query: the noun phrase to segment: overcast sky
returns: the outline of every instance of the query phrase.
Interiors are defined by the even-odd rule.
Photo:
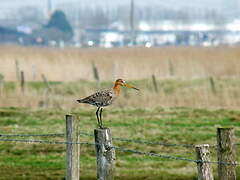
[[[235,11],[239,11],[240,7],[240,0],[166,0],[135,0],[135,4],[141,5],[143,6],[146,4],[153,3],[151,4],[156,4],[172,9],[193,8],[193,9],[198,8],[204,8],[220,10],[220,11],[225,12],[230,14]],[[53,8],[57,7],[61,7],[64,3],[71,3],[75,5],[80,7],[89,6],[96,6],[103,5],[101,6],[111,7],[116,6],[119,4],[129,4],[131,0],[52,0],[52,6]],[[48,0],[0,0],[0,10],[2,13],[8,11],[12,11],[22,6],[37,6],[43,9],[43,11],[46,11],[47,4]]]
[[[187,7],[206,8],[212,8],[221,9],[225,6],[238,3],[239,0],[166,0],[135,0],[136,5],[137,4],[146,4],[153,3],[168,7],[175,8]],[[125,4],[130,2],[130,0],[52,0],[52,2],[53,6],[58,4],[65,3],[83,4],[86,5],[107,4],[111,5],[120,4]],[[0,0],[0,4],[1,8],[16,8],[25,5],[34,5],[43,7],[46,6],[48,0],[38,0],[40,1],[34,0]]]

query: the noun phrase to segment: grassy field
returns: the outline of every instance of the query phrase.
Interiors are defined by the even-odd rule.
[[[236,131],[236,142],[240,142],[240,111],[195,109],[187,108],[178,108],[130,109],[122,109],[110,108],[104,111],[104,124],[112,129],[113,137],[151,141],[157,141],[166,143],[187,144],[199,144],[208,143],[213,145],[216,144],[216,127],[234,127]],[[0,142],[0,163],[1,175],[0,179],[16,179],[20,180],[35,179],[43,180],[48,179],[64,179],[65,145],[59,145],[2,142]],[[64,133],[65,127],[64,115],[68,113],[76,115],[80,120],[80,129],[81,131],[93,134],[93,130],[96,126],[96,121],[94,115],[94,109],[79,108],[72,111],[46,110],[32,110],[21,108],[0,108],[0,129],[1,133],[10,134],[29,134],[56,133]],[[196,179],[196,165],[190,162],[180,161],[150,157],[117,151],[116,170],[116,179],[137,180],[145,179],[154,180],[160,179],[167,180],[189,180]],[[137,149],[142,151],[195,159],[194,148],[174,147],[166,147],[158,145],[144,145],[126,142],[122,142],[115,140],[114,145],[130,149]],[[81,145],[81,178],[86,180],[95,179],[96,170],[95,150],[93,146]],[[26,138],[24,139],[64,141],[64,138],[58,137],[39,138],[37,137]],[[93,142],[93,137],[85,136],[81,136],[81,141],[89,142]],[[215,148],[211,148],[211,160],[216,160],[216,153]],[[237,148],[238,162],[240,159],[240,150],[238,145]],[[240,178],[240,168],[237,167],[238,178]],[[213,165],[214,174],[216,177],[216,165]],[[23,139],[18,137],[13,137],[16,139]]]
[[[140,93],[130,89],[122,89],[122,93],[118,100],[110,107],[104,110],[104,122],[106,126],[111,128],[114,137],[179,144],[201,144],[205,143],[216,144],[216,127],[234,127],[236,131],[236,142],[240,143],[240,84],[239,75],[240,63],[239,59],[240,53],[240,47],[229,47],[207,48],[198,47],[158,48],[80,49],[28,48],[24,47],[0,46],[0,80],[2,76],[4,81],[0,81],[0,134],[21,134],[64,133],[65,127],[64,115],[71,113],[77,116],[80,120],[80,130],[91,134],[96,127],[95,108],[87,105],[77,103],[76,99],[87,96],[99,89],[112,88],[115,78],[122,78],[140,89]],[[64,179],[65,153],[65,145],[60,145],[0,142],[0,179],[27,180],[32,179],[37,180]],[[188,180],[196,179],[196,164],[189,162],[150,157],[117,151],[116,174],[116,180]],[[122,142],[114,140],[114,145],[130,149],[136,149],[142,151],[195,159],[195,153],[193,148],[142,145],[134,143]],[[87,180],[95,179],[96,170],[95,150],[93,146],[81,145],[81,178]],[[16,61],[20,71],[24,71],[25,77],[25,84],[23,93],[20,84],[17,80]],[[98,69],[101,81],[100,88],[94,79],[92,68],[93,61]],[[33,137],[29,139],[38,139],[58,141],[64,141],[62,137],[40,138]],[[93,142],[93,137],[87,136],[81,136],[81,141]],[[155,90],[152,78],[153,73],[156,76],[158,91]],[[212,161],[216,160],[216,150],[211,147]],[[43,73],[49,82],[49,88],[42,80]],[[240,147],[236,145],[237,149],[238,161],[240,161]],[[216,176],[216,165],[212,165]],[[237,172],[240,179],[240,170],[238,166]]]

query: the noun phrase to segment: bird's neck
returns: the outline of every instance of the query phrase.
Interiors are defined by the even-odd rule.
[[[115,84],[113,88],[113,91],[116,96],[118,96],[120,93],[120,85],[119,84]]]

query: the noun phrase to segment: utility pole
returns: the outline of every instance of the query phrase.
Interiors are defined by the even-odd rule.
[[[135,29],[134,14],[134,9],[135,11],[134,6],[134,0],[131,0],[130,9],[130,29],[131,41],[131,45],[134,45],[135,41]]]
[[[47,2],[47,10],[48,16],[50,19],[52,12],[52,2],[53,1],[49,0]]]
[[[75,20],[74,18],[75,23],[73,24],[75,24],[74,31],[75,29],[74,35],[75,33],[74,38],[74,39],[77,47],[78,46],[80,45],[80,37],[81,33],[80,26],[80,7],[76,9],[75,16]]]

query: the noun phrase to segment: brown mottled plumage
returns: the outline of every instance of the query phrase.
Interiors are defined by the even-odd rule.
[[[115,99],[119,96],[120,92],[120,87],[123,86],[134,89],[138,90],[140,90],[130,85],[125,83],[125,81],[121,79],[117,79],[113,88],[112,89],[99,91],[85,98],[77,100],[80,103],[84,103],[96,106],[98,107],[96,113],[96,115],[98,122],[99,127],[102,128],[102,107],[107,106],[112,104]],[[98,113],[99,111],[100,109],[100,114]],[[100,119],[99,117],[100,115]]]
[[[99,91],[83,99],[77,100],[79,103],[84,103],[93,105],[98,107],[102,107],[110,105],[117,96],[113,91],[114,90],[102,90],[100,91]]]

